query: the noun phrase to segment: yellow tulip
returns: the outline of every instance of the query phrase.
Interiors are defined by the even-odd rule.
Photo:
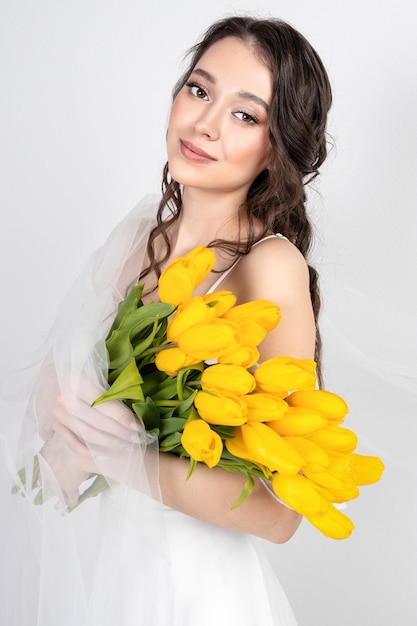
[[[184,258],[185,263],[189,263],[197,272],[197,279],[196,286],[198,286],[208,275],[214,267],[216,260],[216,255],[212,249],[202,246],[198,246],[190,251]]]
[[[288,410],[288,406],[284,400],[276,396],[262,393],[254,393],[249,395],[245,395],[242,399],[245,403],[248,409],[247,417],[250,422],[254,421],[259,422],[268,422],[281,419],[284,414]]]
[[[380,458],[375,456],[368,456],[357,454],[351,454],[351,470],[353,479],[356,485],[366,485],[374,483],[380,480],[384,469],[384,465]]]
[[[215,253],[210,249],[202,247],[198,247],[185,256],[175,259],[167,267],[162,273],[158,282],[158,293],[160,301],[177,305],[182,303],[190,298],[194,290],[211,271],[213,269],[216,260]]]
[[[351,430],[335,425],[327,425],[327,426],[311,434],[308,438],[326,450],[345,452],[353,452],[357,445],[358,439],[357,435]]]
[[[247,320],[252,320],[256,322],[268,332],[277,326],[281,317],[279,307],[267,300],[255,300],[234,307],[228,311],[225,315],[226,318],[237,322]]]
[[[336,473],[341,473],[346,471],[350,469],[351,463],[351,458],[352,454],[349,452],[329,450],[328,448],[327,453],[329,460],[329,471]]]
[[[283,356],[269,359],[260,364],[254,373],[258,389],[267,393],[281,393],[296,389],[310,389],[315,387],[316,382],[315,367],[316,365],[314,361],[297,359],[290,357]]]
[[[202,390],[215,390],[221,393],[227,391],[239,396],[243,396],[254,390],[255,386],[255,381],[252,374],[242,367],[233,365],[221,364],[215,364],[206,368],[203,372],[201,379]]]
[[[215,310],[206,304],[201,296],[194,296],[187,303],[177,310],[168,323],[167,332],[167,336],[168,340],[174,343],[178,341],[179,337],[189,328],[199,323],[210,322],[215,316]]]
[[[327,419],[320,413],[311,409],[288,407],[284,416],[276,422],[270,422],[270,427],[283,436],[301,436],[308,435],[327,425]]]
[[[360,493],[358,487],[352,483],[344,484],[342,488],[338,489],[333,488],[331,489],[328,487],[325,488],[320,485],[316,484],[316,488],[319,493],[324,498],[330,502],[335,503],[344,503],[352,500],[358,497]]]
[[[331,392],[324,390],[315,389],[311,390],[295,391],[286,398],[287,403],[292,407],[300,407],[313,409],[319,411],[325,415],[327,419],[332,420],[332,423],[341,423],[348,412],[348,406],[343,398]]]
[[[242,367],[249,368],[256,364],[259,360],[260,354],[256,347],[250,346],[241,346],[238,350],[234,352],[224,356],[220,356],[218,359],[219,363],[229,364],[234,365],[238,365]]]
[[[218,434],[211,429],[207,423],[199,419],[195,419],[185,424],[181,438],[182,445],[188,454],[197,462],[205,462],[211,468],[217,465],[220,459],[223,450],[223,446],[221,438]]]
[[[265,424],[257,422],[251,422],[245,424],[239,428],[235,429],[233,439],[227,439],[225,444],[228,451],[236,456],[266,467],[271,471],[278,471],[286,475],[294,475],[299,472],[303,464],[303,459],[285,440],[272,430]]]
[[[203,323],[193,326],[180,335],[178,342],[179,347],[187,354],[200,360],[207,360],[230,354],[234,352],[240,348],[240,337],[236,325],[222,318],[212,320],[211,322]]]
[[[351,454],[336,454],[332,452],[328,454],[329,459],[329,463],[327,467],[321,469],[315,465],[306,464],[303,469],[304,474],[310,478],[316,485],[322,495],[332,502],[340,503],[348,501],[358,497],[359,491],[353,477],[350,467]]]
[[[303,458],[306,464],[312,469],[316,471],[321,471],[329,465],[329,457],[325,450],[313,442],[302,437],[292,436],[284,436],[284,438]]]
[[[314,515],[326,511],[328,503],[317,491],[314,484],[307,478],[299,474],[292,476],[286,476],[277,472],[272,476],[272,486],[274,493],[291,508],[302,515]]]
[[[330,503],[324,513],[320,513],[316,515],[306,515],[306,519],[326,536],[335,539],[344,539],[350,536],[354,528],[354,524],[348,517]]]
[[[245,423],[247,410],[245,405],[239,397],[229,392],[216,393],[216,392],[199,391],[194,400],[194,404],[201,418],[210,424],[214,425],[233,426],[238,426]]]
[[[231,291],[223,290],[207,293],[206,295],[202,296],[205,303],[213,308],[215,312],[215,317],[220,317],[222,316],[233,307],[236,301],[236,297]]]
[[[169,376],[176,376],[180,369],[200,362],[200,359],[198,359],[191,357],[185,353],[178,347],[163,349],[156,355],[155,364],[159,370],[164,372]]]
[[[327,470],[317,471],[311,471],[307,465],[303,467],[303,471],[304,475],[308,477],[312,482],[325,488],[331,490],[339,490],[343,489],[344,485],[343,479],[339,476]]]

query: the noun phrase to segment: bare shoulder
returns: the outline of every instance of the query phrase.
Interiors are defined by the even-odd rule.
[[[238,266],[239,270],[236,275],[242,290],[241,295],[242,299],[265,298],[272,300],[292,298],[298,295],[309,293],[309,273],[306,260],[296,246],[284,238],[278,236],[261,242],[253,247],[250,253],[239,262]]]
[[[306,261],[296,246],[284,238],[276,237],[264,241],[253,247],[250,253],[239,261],[235,268],[225,280],[224,288],[233,291],[237,296],[238,303],[259,299],[268,300],[280,307],[281,320],[277,328],[270,332],[260,347],[261,360],[279,355],[289,355],[299,358],[314,358],[314,351],[316,330],[309,285],[309,273]]]

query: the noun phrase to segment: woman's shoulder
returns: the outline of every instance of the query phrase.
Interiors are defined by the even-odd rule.
[[[241,284],[248,298],[267,298],[274,299],[278,296],[291,298],[297,292],[309,290],[309,274],[307,262],[302,254],[294,244],[284,237],[278,236],[266,238],[253,246],[249,254],[242,258],[236,269],[235,280]]]
[[[246,271],[258,271],[265,270],[268,274],[278,270],[283,274],[304,273],[308,272],[308,268],[306,260],[298,248],[284,236],[276,235],[261,240],[253,246],[249,254],[243,260],[242,265]]]

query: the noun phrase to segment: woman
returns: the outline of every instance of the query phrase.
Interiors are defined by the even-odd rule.
[[[206,293],[219,285],[236,293],[238,303],[265,298],[280,306],[282,321],[260,346],[261,360],[280,355],[320,360],[320,342],[316,325],[319,303],[316,275],[305,259],[310,243],[310,225],[306,216],[304,184],[315,177],[326,155],[325,120],[331,103],[330,85],[321,61],[306,40],[291,27],[278,21],[235,17],[214,24],[194,50],[189,69],[175,88],[167,134],[168,163],[164,173],[163,195],[154,225],[154,200],[147,200],[118,227],[106,246],[96,256],[64,306],[50,343],[28,411],[43,442],[40,483],[45,491],[54,487],[66,504],[75,505],[90,475],[104,475],[113,487],[103,499],[99,516],[103,529],[94,559],[77,546],[84,564],[75,559],[64,596],[45,585],[48,571],[55,584],[64,567],[56,567],[56,543],[44,544],[42,584],[38,590],[43,598],[37,622],[26,615],[27,624],[59,624],[192,624],[287,625],[296,623],[286,600],[248,534],[279,543],[288,540],[300,524],[300,516],[281,504],[260,479],[246,502],[231,510],[243,486],[242,477],[200,464],[187,482],[188,462],[145,445],[144,438],[128,409],[113,401],[92,409],[90,405],[103,389],[106,364],[103,341],[116,305],[135,281],[145,282],[145,300],[156,299],[156,280],[169,262],[199,245],[214,247],[218,263],[195,293]],[[40,508],[46,538],[56,532],[57,543],[71,555],[74,530],[89,502],[59,521],[49,506]],[[23,447],[29,459],[32,452],[30,427]]]

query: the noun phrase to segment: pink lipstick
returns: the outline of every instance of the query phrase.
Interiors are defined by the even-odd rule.
[[[212,162],[217,160],[207,153],[190,142],[185,140],[180,140],[180,149],[183,156],[187,159],[194,162],[199,163],[207,163]]]

